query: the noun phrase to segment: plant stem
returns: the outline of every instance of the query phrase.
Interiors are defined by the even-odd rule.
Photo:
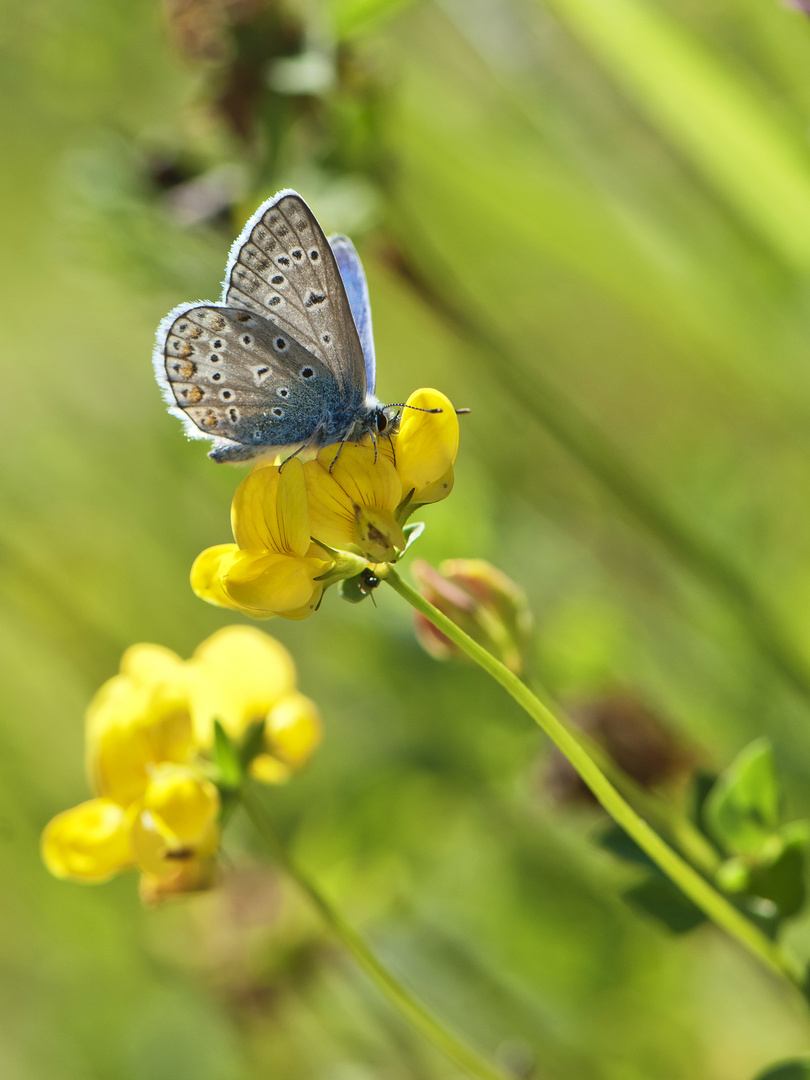
[[[806,973],[803,964],[780,944],[769,939],[655,832],[635,811],[601,770],[585,747],[578,732],[569,724],[562,721],[515,675],[403,580],[390,566],[384,576],[389,585],[501,685],[544,731],[568,760],[607,812],[655,863],[705,915],[751,952],[767,967],[785,978],[805,996],[806,992]]]
[[[329,928],[379,990],[407,1021],[453,1063],[477,1080],[509,1080],[506,1076],[446,1029],[383,965],[360,936],[344,919],[305,870],[301,867],[276,834],[261,803],[247,786],[243,791],[242,802],[246,812],[271,853],[308,897]]]

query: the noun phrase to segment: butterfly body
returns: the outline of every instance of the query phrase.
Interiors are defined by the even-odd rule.
[[[384,431],[391,421],[374,394],[375,364],[370,310],[362,264],[346,237],[326,239],[311,211],[297,193],[285,190],[263,204],[247,224],[231,250],[221,302],[185,304],[173,310],[160,324],[154,358],[156,375],[171,411],[182,419],[190,437],[213,439],[210,455],[216,461],[240,462],[298,447],[319,447],[337,442],[359,440],[367,431]]]

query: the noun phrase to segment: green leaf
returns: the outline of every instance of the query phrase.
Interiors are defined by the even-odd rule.
[[[791,1060],[769,1067],[764,1071],[757,1074],[755,1080],[810,1080],[810,1058],[805,1057]]]
[[[361,575],[356,575],[355,577],[344,579],[338,583],[338,592],[341,598],[350,603],[356,604],[362,602],[369,594],[361,588]]]
[[[241,744],[239,755],[241,772],[245,771],[253,758],[263,751],[266,720],[262,719],[249,725]]]
[[[810,266],[810,159],[803,131],[789,126],[776,107],[771,105],[755,83],[720,57],[651,0],[551,0],[551,7],[572,27],[631,96],[637,107],[717,189],[721,195],[789,265],[803,272]]]
[[[215,781],[218,787],[226,789],[238,789],[241,785],[243,774],[239,751],[217,718],[214,722],[214,740],[213,757],[217,775]]]
[[[598,845],[618,858],[630,863],[643,866],[659,872],[657,866],[649,857],[621,827],[615,824],[609,826],[597,836],[596,841]]]
[[[795,841],[775,844],[773,855],[768,862],[759,861],[751,868],[747,892],[773,902],[778,909],[778,918],[784,918],[798,913],[804,905],[806,899],[804,843]]]
[[[688,932],[706,920],[705,915],[668,880],[662,876],[653,876],[625,891],[622,896],[631,906],[661,922],[673,933],[680,934]]]
[[[734,894],[748,892],[750,883],[750,869],[744,860],[738,856],[732,856],[719,866],[716,873],[716,882],[724,892]]]
[[[703,815],[709,834],[730,854],[756,854],[778,829],[780,794],[771,745],[764,737],[750,744],[721,775],[706,800]]]
[[[413,543],[421,537],[424,532],[426,527],[424,522],[414,522],[403,527],[402,532],[406,539],[406,544],[400,553],[400,558],[404,555]]]
[[[718,778],[718,773],[697,770],[692,778],[688,795],[688,812],[691,819],[705,835],[706,831],[704,813],[707,799]]]

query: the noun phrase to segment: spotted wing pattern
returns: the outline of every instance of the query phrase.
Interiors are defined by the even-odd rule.
[[[359,408],[365,400],[367,389],[366,368],[363,352],[343,282],[332,250],[309,207],[295,192],[281,192],[257,211],[233,246],[226,274],[224,301],[228,306],[240,308],[268,319],[332,371],[343,389],[347,403]]]
[[[331,414],[340,413],[341,390],[333,374],[323,361],[261,316],[241,309],[215,305],[195,305],[176,312],[166,330],[163,354],[171,406],[202,433],[215,439],[217,444],[211,455],[220,460],[245,460],[255,455],[255,448],[287,446],[315,440]]]

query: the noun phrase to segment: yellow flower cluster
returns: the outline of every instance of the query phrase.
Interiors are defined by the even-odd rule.
[[[99,883],[130,867],[141,870],[141,894],[153,902],[169,894],[204,888],[213,880],[220,837],[221,798],[213,756],[217,721],[232,745],[239,747],[259,723],[263,725],[260,742],[253,746],[247,769],[257,781],[279,783],[305,763],[321,739],[320,719],[315,705],[297,691],[293,661],[281,643],[252,627],[234,626],[221,629],[201,644],[188,662],[160,645],[141,644],[130,647],[122,658],[120,673],[106,682],[93,698],[86,715],[87,771],[96,797],[55,817],[44,830],[42,848],[45,865],[56,877]]]
[[[195,561],[191,576],[193,590],[205,601],[262,619],[279,615],[289,619],[304,619],[318,608],[324,589],[333,582],[358,575],[364,567],[395,562],[407,544],[402,527],[417,507],[444,499],[451,491],[459,437],[458,418],[449,400],[436,390],[422,389],[410,395],[397,432],[362,442],[328,446],[306,463],[294,457],[282,466],[260,463],[237,489],[232,508],[234,543],[215,546],[204,551]]]

